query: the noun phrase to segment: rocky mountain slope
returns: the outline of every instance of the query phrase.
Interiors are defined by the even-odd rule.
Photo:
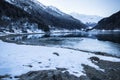
[[[35,0],[0,0],[0,31],[3,32],[20,32],[18,33],[27,32],[32,32],[39,31],[40,28],[43,31],[49,31],[51,27],[52,28],[69,29],[69,30],[72,29],[79,29],[84,28],[87,26],[85,25],[78,20],[69,15],[64,13],[57,9],[55,11],[55,8],[49,6],[48,8],[48,6],[44,6],[44,5]]]
[[[120,11],[114,14],[109,17],[105,18],[98,22],[98,23],[95,28],[98,29],[112,30],[120,29]]]

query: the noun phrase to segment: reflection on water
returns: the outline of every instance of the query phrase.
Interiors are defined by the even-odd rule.
[[[5,41],[12,42],[20,44],[32,45],[36,45],[49,46],[58,46],[67,45],[71,45],[77,43],[83,39],[76,37],[49,37],[41,36],[41,34],[36,34],[34,35],[29,35],[15,36],[5,38]]]
[[[22,35],[7,36],[5,39],[4,37],[4,41],[18,43],[18,44],[35,45],[47,46],[62,47],[66,47],[75,48],[88,51],[95,51],[104,52],[112,54],[119,55],[120,57],[119,51],[120,53],[120,33],[103,33],[99,34],[87,33],[57,33],[53,34],[38,34]]]
[[[120,34],[98,34],[100,35],[96,35],[96,37],[98,40],[109,41],[113,42],[118,43],[120,44]]]
[[[112,33],[114,32],[109,33],[111,32],[107,33],[103,33],[103,31],[101,34],[97,34],[87,33],[62,33],[48,34],[36,34],[22,35],[18,35],[8,36],[4,39],[8,41],[19,42],[25,42],[34,41],[36,44],[36,41],[39,42],[42,40],[47,40],[49,43],[50,41],[53,42],[51,41],[59,42],[63,41],[67,39],[71,38],[75,39],[73,38],[79,38],[83,37],[88,38],[97,39],[103,41],[109,41],[117,43],[120,43],[120,32],[115,33],[117,32]]]

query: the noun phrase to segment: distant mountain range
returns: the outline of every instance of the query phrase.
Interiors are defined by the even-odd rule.
[[[102,30],[100,29],[111,30],[120,30],[120,11],[116,13],[110,16],[111,17],[104,18],[98,22],[98,23],[95,27],[95,29],[99,29]]]
[[[88,26],[92,26],[90,27],[94,26],[93,27],[98,23],[98,20],[99,22],[102,18],[104,18],[96,15],[87,15],[76,13],[72,12],[74,13],[70,13],[70,15],[77,19],[81,21]]]
[[[86,26],[87,25],[85,25],[80,21],[76,19],[69,15],[62,12],[58,9],[54,7],[50,6],[45,6],[36,0],[0,0],[0,32],[16,32],[20,33],[25,32],[23,33],[32,32],[36,32],[41,30],[42,31],[49,32],[51,28],[52,29],[66,29],[71,30],[78,29],[80,30],[84,28],[85,30]]]
[[[0,0],[0,32],[5,32],[5,33],[9,32],[16,33],[35,33],[46,32],[50,32],[56,30],[56,31],[59,30],[79,30],[88,29],[88,27],[94,27],[94,29],[98,29],[103,30],[101,29],[109,30],[120,29],[120,11],[114,14],[109,17],[101,19],[103,18],[99,16],[89,15],[85,15],[76,13],[72,13],[69,15],[61,11],[55,7],[51,6],[46,6],[42,4],[36,0]]]

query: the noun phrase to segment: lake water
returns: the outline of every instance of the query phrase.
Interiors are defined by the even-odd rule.
[[[4,38],[3,40],[9,42],[20,44],[29,45],[45,46],[56,47],[68,48],[81,50],[93,52],[102,52],[118,56],[120,56],[120,32],[102,32],[98,33],[62,33],[46,34],[37,34],[21,35],[10,35]]]

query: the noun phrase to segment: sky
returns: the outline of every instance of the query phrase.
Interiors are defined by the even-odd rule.
[[[81,14],[93,15],[104,16],[102,17],[107,17],[113,14],[114,13],[119,11],[120,9],[120,0],[37,0],[39,1],[43,4],[47,6],[51,6],[51,5],[56,7],[62,11],[68,14],[74,12]]]

